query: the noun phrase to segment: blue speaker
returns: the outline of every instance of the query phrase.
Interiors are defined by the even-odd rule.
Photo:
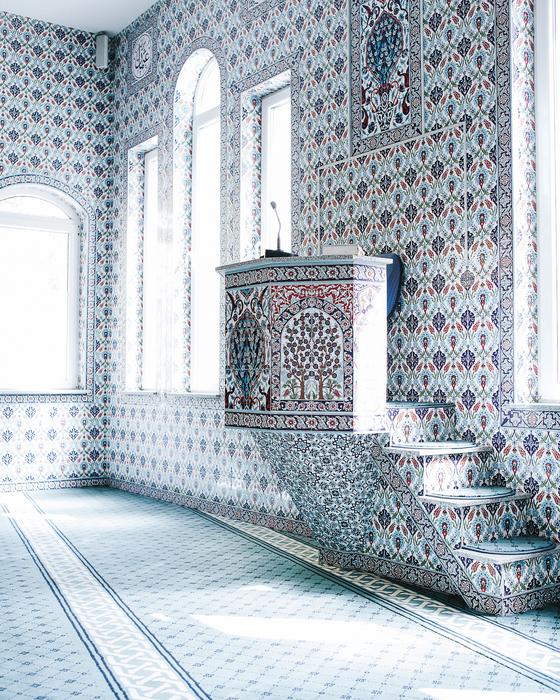
[[[387,317],[389,318],[393,312],[397,303],[399,296],[401,287],[403,267],[401,259],[397,254],[391,253],[385,253],[383,254],[376,254],[376,257],[379,257],[391,260],[392,264],[387,266]]]

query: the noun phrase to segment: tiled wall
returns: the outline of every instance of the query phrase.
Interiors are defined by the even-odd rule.
[[[410,52],[411,106],[421,104],[419,121],[406,117],[400,130],[391,121],[385,143],[377,134],[361,140],[350,120],[352,99],[347,82],[361,79],[350,66],[349,18],[346,2],[310,0],[304,2],[222,3],[162,2],[120,37],[116,73],[117,164],[122,163],[124,144],[137,133],[164,126],[165,205],[170,204],[171,136],[167,130],[174,91],[173,79],[190,42],[210,40],[221,47],[227,72],[227,105],[238,105],[237,94],[254,74],[273,71],[285,58],[299,55],[299,110],[295,112],[300,138],[299,233],[303,253],[317,252],[320,240],[359,241],[368,252],[392,250],[401,254],[407,268],[402,303],[389,331],[389,386],[391,399],[455,401],[462,434],[494,443],[502,477],[536,493],[535,523],[549,534],[557,535],[557,432],[504,426],[500,379],[500,353],[510,351],[505,343],[500,349],[500,278],[498,175],[498,93],[510,88],[499,84],[497,65],[505,61],[496,26],[497,13],[502,24],[505,0],[424,0],[419,18],[413,8],[404,42]],[[111,401],[110,459],[112,475],[150,487],[154,486],[289,516],[289,505],[276,495],[274,483],[247,436],[224,432],[220,403],[201,399],[167,398],[136,405],[113,391]],[[156,80],[129,96],[127,89],[127,37],[137,34],[157,16],[159,56]],[[235,147],[239,117],[230,108],[227,114],[226,261],[237,258],[238,230],[239,165]],[[118,318],[115,323],[112,359],[115,371],[123,361]],[[123,208],[122,165],[117,174],[117,207]],[[359,31],[359,3],[351,1],[353,32]],[[529,3],[515,0],[515,17],[525,17]],[[390,9],[391,0],[374,0],[369,9]],[[115,281],[122,275],[122,261],[115,261]],[[168,417],[164,422],[157,406],[161,406]],[[414,82],[419,65],[422,79]]]
[[[0,487],[10,487],[15,483],[38,484],[47,480],[71,480],[98,477],[104,473],[104,459],[105,331],[108,319],[107,294],[108,234],[110,230],[110,192],[111,122],[112,99],[110,73],[95,70],[95,38],[89,34],[0,12],[0,187],[14,180],[38,182],[60,187],[93,210],[96,221],[95,269],[90,271],[95,277],[95,293],[89,311],[94,317],[93,387],[89,396],[31,397],[27,396],[0,396]]]
[[[108,350],[109,447],[107,455],[111,475],[142,490],[159,489],[249,510],[293,518],[295,509],[277,487],[249,437],[225,430],[219,400],[176,396],[135,398],[121,394],[119,383],[124,361],[123,250],[127,144],[161,132],[164,221],[171,222],[173,81],[192,46],[220,46],[226,82],[225,242],[224,263],[238,258],[239,159],[237,153],[239,117],[235,112],[241,87],[280,71],[288,59],[299,75],[298,109],[294,115],[299,133],[299,227],[294,236],[304,254],[318,252],[321,236],[326,240],[359,240],[368,252],[396,251],[404,258],[406,273],[402,303],[389,329],[390,396],[394,399],[448,400],[458,404],[460,432],[495,445],[500,477],[536,494],[533,520],[542,531],[557,538],[560,519],[558,414],[547,412],[515,413],[503,407],[512,385],[511,295],[507,292],[513,269],[508,247],[513,238],[507,202],[511,175],[507,102],[509,95],[507,8],[510,1],[522,59],[516,62],[515,81],[530,99],[532,48],[519,32],[531,24],[530,0],[422,0],[419,17],[411,16],[405,43],[410,53],[411,110],[418,109],[401,132],[392,121],[387,137],[362,138],[355,121],[356,68],[350,69],[351,44],[349,30],[359,31],[359,3],[351,0],[352,13],[342,0],[196,2],[189,0],[167,0],[159,3],[115,40],[115,234],[109,238],[110,260],[111,314],[97,313],[102,354],[105,327],[110,331]],[[146,27],[156,42],[157,65],[138,81],[131,75],[131,43]],[[534,306],[534,261],[523,292]],[[530,222],[522,239],[534,256],[534,222]],[[534,332],[531,312],[516,325]],[[29,158],[23,148],[29,133],[22,135],[16,158]],[[369,5],[389,8],[395,0],[372,0]],[[535,358],[529,353],[531,367],[524,371],[530,383]],[[100,276],[106,271],[102,256],[98,264]],[[106,86],[94,88],[106,95]]]

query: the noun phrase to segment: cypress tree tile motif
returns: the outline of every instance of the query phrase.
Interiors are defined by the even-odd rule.
[[[400,0],[351,0],[351,11],[352,150],[355,154],[380,145],[386,145],[420,133],[421,126],[420,71],[419,51],[420,47],[419,10],[418,3]]]

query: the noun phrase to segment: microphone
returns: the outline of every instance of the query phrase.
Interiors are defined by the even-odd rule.
[[[277,250],[280,251],[281,249],[280,235],[281,227],[281,223],[280,218],[278,214],[277,207],[277,205],[275,201],[271,201],[270,204],[271,207],[275,213],[278,223],[279,226],[277,236]]]

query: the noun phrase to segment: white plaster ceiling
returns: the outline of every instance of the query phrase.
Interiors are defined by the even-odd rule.
[[[14,14],[50,22],[60,25],[95,33],[103,31],[113,34],[117,33],[123,29],[153,4],[156,0],[2,0],[0,9]]]

